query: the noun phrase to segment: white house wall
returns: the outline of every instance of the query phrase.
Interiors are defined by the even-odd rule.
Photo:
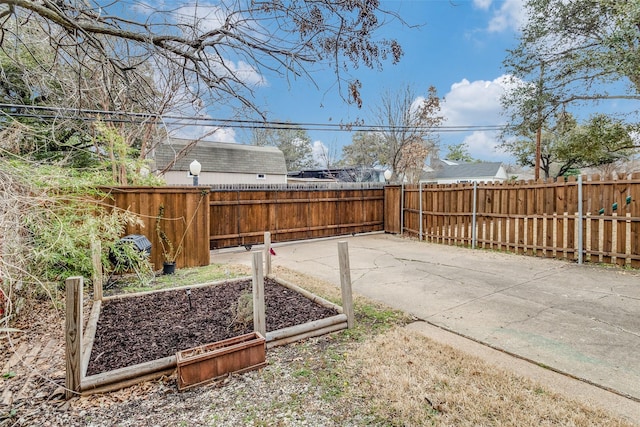
[[[233,184],[286,184],[287,180],[286,175],[277,175],[261,174],[264,178],[259,178],[257,173],[252,174],[238,173],[226,173],[202,172],[198,180],[200,185]],[[167,185],[193,185],[193,177],[184,171],[169,171],[164,174]]]

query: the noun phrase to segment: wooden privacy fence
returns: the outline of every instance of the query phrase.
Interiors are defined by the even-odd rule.
[[[190,267],[208,265],[210,261],[209,246],[209,212],[208,208],[209,190],[205,187],[115,187],[102,189],[108,195],[103,199],[103,203],[116,208],[129,211],[139,215],[139,223],[126,225],[125,235],[136,234],[146,236],[152,244],[151,261],[156,269],[162,268],[163,258],[161,247],[156,230],[156,221],[159,214],[160,206],[164,206],[164,214],[160,224],[167,237],[179,252],[176,262],[177,267]]]
[[[571,259],[630,266],[636,268],[640,267],[640,174],[604,179],[598,176],[563,179],[507,183],[470,183],[447,185],[426,185],[388,186],[385,200],[394,201],[398,216],[385,218],[385,231],[390,232],[406,232],[426,241],[508,251],[530,255]],[[394,208],[388,203],[387,211]]]
[[[138,234],[146,236],[152,244],[151,260],[156,269],[161,267],[163,261],[160,243],[155,228],[160,206],[164,206],[164,216],[161,222],[163,230],[176,248],[181,247],[177,262],[177,267],[189,267],[207,265],[210,261],[210,249],[263,243],[264,233],[269,231],[274,242],[335,236],[384,230],[384,190],[382,184],[365,184],[337,186],[329,185],[262,186],[178,187],[130,187],[102,188],[107,194],[103,201],[107,205],[139,214],[140,223],[127,225],[125,234]]]
[[[272,241],[277,242],[335,236],[384,230],[384,190],[381,184],[338,187],[333,186],[279,186],[256,188],[230,187],[213,187],[209,196],[210,240],[210,249],[263,243],[264,232],[270,230]]]

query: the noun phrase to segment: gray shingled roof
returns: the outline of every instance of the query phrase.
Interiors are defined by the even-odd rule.
[[[500,162],[481,162],[477,163],[463,163],[456,165],[443,165],[441,169],[439,167],[435,172],[435,174],[438,179],[452,179],[459,178],[482,177],[493,177],[497,174],[502,163]]]
[[[187,154],[176,163],[171,170],[176,171],[189,171],[189,165],[195,159],[202,164],[202,172],[247,173],[259,173],[287,175],[286,165],[283,152],[275,147],[263,147],[230,143],[204,141],[189,150]],[[171,138],[169,143],[159,144],[155,151],[155,161],[157,169],[162,169],[174,159],[176,154],[191,141]]]

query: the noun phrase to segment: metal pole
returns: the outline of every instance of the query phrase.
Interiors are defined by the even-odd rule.
[[[199,184],[198,179],[198,175],[193,175],[193,186],[198,186]]]
[[[419,229],[419,241],[423,241],[423,210],[422,189],[422,182],[419,182],[419,222],[420,220]]]
[[[583,180],[581,174],[578,178],[578,264],[583,265],[583,249],[584,245],[583,238],[584,240],[583,229]]]
[[[477,244],[477,230],[476,232],[477,224],[476,212],[477,202],[477,182],[474,181],[473,191],[472,214],[472,240],[471,245],[472,249],[475,249]]]
[[[536,181],[540,179],[541,147],[541,125],[539,125],[539,126],[536,133],[536,142],[535,161],[534,176]]]

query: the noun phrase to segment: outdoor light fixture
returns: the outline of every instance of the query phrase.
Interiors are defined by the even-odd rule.
[[[190,310],[192,309],[191,296],[191,288],[186,288],[186,292],[189,304],[189,308]]]
[[[392,171],[388,169],[384,171],[384,174],[385,182],[388,183],[392,176]]]
[[[193,160],[189,166],[190,172],[193,177],[193,184],[194,186],[198,186],[198,178],[201,171],[201,165],[197,160]]]

